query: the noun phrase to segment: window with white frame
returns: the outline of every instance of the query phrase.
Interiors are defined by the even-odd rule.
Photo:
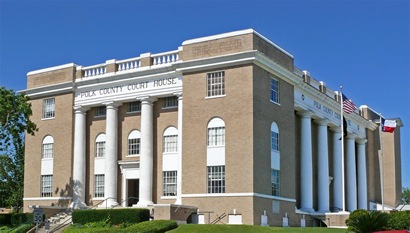
[[[223,120],[219,118],[213,118],[208,124],[208,141],[207,145],[210,146],[224,146],[225,144],[225,125]]]
[[[208,193],[225,193],[225,166],[209,166],[207,167]]]
[[[271,179],[272,195],[275,196],[280,196],[280,172],[279,170],[271,169]]]
[[[106,106],[99,106],[95,108],[95,112],[94,116],[97,117],[105,117],[106,115]]]
[[[105,182],[105,175],[103,174],[97,174],[99,175],[95,175],[94,180],[94,197],[98,198],[100,197],[104,197],[105,193],[104,194]]]
[[[279,84],[278,80],[274,79],[271,79],[270,82],[270,100],[275,103],[279,103]]]
[[[42,119],[50,119],[55,117],[55,98],[48,98],[50,99],[45,99],[43,100],[43,104]]]
[[[163,196],[176,196],[177,192],[177,171],[164,171],[163,174]]]
[[[127,113],[129,113],[140,112],[141,110],[141,102],[139,101],[135,101],[133,102],[129,102],[128,105]]]
[[[101,158],[105,157],[105,149],[106,139],[106,135],[102,133],[97,136],[95,144],[95,157]]]
[[[164,131],[163,140],[163,152],[177,152],[178,150],[178,130],[174,127],[169,127]]]
[[[164,100],[163,104],[163,108],[171,108],[178,107],[178,97],[176,96],[172,96],[170,97],[165,97]]]
[[[271,129],[271,150],[274,151],[279,151],[279,134],[278,132]]]
[[[41,197],[52,197],[52,181],[53,175],[42,175],[41,178],[41,189],[40,187],[41,193]]]
[[[221,72],[208,73],[207,76],[207,97],[220,96],[226,95],[225,94],[225,72],[223,71],[219,71]]]
[[[139,131],[137,130],[132,130],[128,137],[128,156],[135,156],[140,154],[140,138],[141,136]]]
[[[43,139],[42,148],[42,159],[48,159],[53,158],[54,145],[54,141],[52,136],[48,135]]]

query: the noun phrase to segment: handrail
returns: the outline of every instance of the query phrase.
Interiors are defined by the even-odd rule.
[[[116,206],[112,206],[111,209],[112,209],[118,206],[121,206],[123,202],[124,203],[126,201],[131,200],[129,199],[134,199],[139,200],[139,197],[128,197],[128,198],[123,200]]]

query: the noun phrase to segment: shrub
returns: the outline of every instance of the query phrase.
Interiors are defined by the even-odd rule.
[[[397,230],[410,229],[410,211],[395,211],[397,212],[392,212],[390,213],[391,217],[388,223],[388,228],[392,230]]]
[[[0,214],[0,225],[6,225],[11,224],[11,215],[13,214]]]
[[[149,233],[163,233],[176,228],[178,227],[176,221],[172,220],[152,220],[154,221],[149,221],[138,223],[140,224],[133,225],[121,231],[124,232],[128,232]]]
[[[116,225],[126,223],[137,223],[149,220],[149,209],[109,209],[107,210],[75,210],[72,215],[73,223],[84,224],[94,222],[99,222],[103,220],[109,219],[110,224]]]
[[[13,213],[11,217],[11,224],[15,226],[18,225],[28,222],[34,221],[33,220],[33,213]]]
[[[352,212],[349,217],[350,218],[346,220],[346,225],[348,226],[348,230],[353,232],[360,233],[366,233],[370,232],[379,231],[387,228],[388,223],[390,218],[390,215],[386,213],[377,211],[373,211],[369,212],[362,210],[358,210],[353,212]]]

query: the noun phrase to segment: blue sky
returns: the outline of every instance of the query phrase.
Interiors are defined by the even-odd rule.
[[[406,126],[402,130],[402,158],[403,186],[410,187],[410,13],[410,0],[356,0],[346,1],[326,0],[218,1],[201,1],[197,0],[185,1],[72,1],[0,0],[0,85],[9,89],[22,90],[26,88],[26,75],[29,71],[73,62],[79,65],[86,66],[102,63],[111,59],[124,59],[138,56],[147,52],[156,53],[174,50],[180,46],[184,40],[249,28],[254,29],[292,54],[295,59],[295,65],[302,70],[308,70],[315,79],[325,82],[330,89],[337,90],[343,85],[344,93],[358,105],[366,104],[386,117],[400,117]]]

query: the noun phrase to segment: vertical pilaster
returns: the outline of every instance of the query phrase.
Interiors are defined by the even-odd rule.
[[[157,99],[146,97],[141,99],[141,145],[140,164],[139,201],[137,206],[146,206],[154,203],[152,201],[153,185],[153,103]]]
[[[365,144],[368,141],[365,139],[361,139],[357,141],[357,159],[358,167],[357,176],[358,185],[357,183],[358,191],[358,209],[362,209],[366,210],[368,209],[367,192],[367,178],[366,173],[367,175],[366,165]]]
[[[344,209],[343,208],[343,185],[343,181],[342,162],[343,164],[342,157],[341,131],[340,127],[334,127],[336,128],[332,128],[333,134],[333,153],[332,151],[333,157],[333,207],[337,208],[340,210]]]
[[[324,213],[329,211],[329,177],[328,146],[327,121],[323,120],[317,121],[318,127],[318,167],[318,212]]]
[[[346,142],[346,199],[347,207],[346,209],[351,212],[357,209],[357,191],[356,170],[356,163],[355,146],[355,142],[354,135],[350,134],[348,134]]]
[[[80,106],[74,106],[75,117],[74,140],[74,145],[73,178],[73,201],[71,205],[72,208],[81,208],[86,206],[85,201],[85,183],[86,175],[85,176],[86,167],[86,111],[90,109]]]
[[[313,207],[313,180],[312,153],[311,120],[311,114],[308,112],[303,112],[300,114],[301,122],[301,163],[300,165],[301,169],[300,173],[301,177],[300,176],[301,194],[300,192],[301,200],[301,210],[307,212],[314,212]]]
[[[118,188],[117,179],[117,173],[118,167],[117,163],[118,157],[117,153],[118,135],[118,107],[120,104],[113,102],[105,103],[106,107],[106,142],[105,165],[105,198],[109,198],[106,201],[105,206],[109,207],[118,205],[117,200],[117,186]]]
[[[177,198],[175,204],[182,204],[182,196],[181,198],[182,192],[182,133],[183,129],[182,125],[183,119],[183,100],[182,93],[178,93],[177,95],[178,99],[178,151],[177,172]]]

